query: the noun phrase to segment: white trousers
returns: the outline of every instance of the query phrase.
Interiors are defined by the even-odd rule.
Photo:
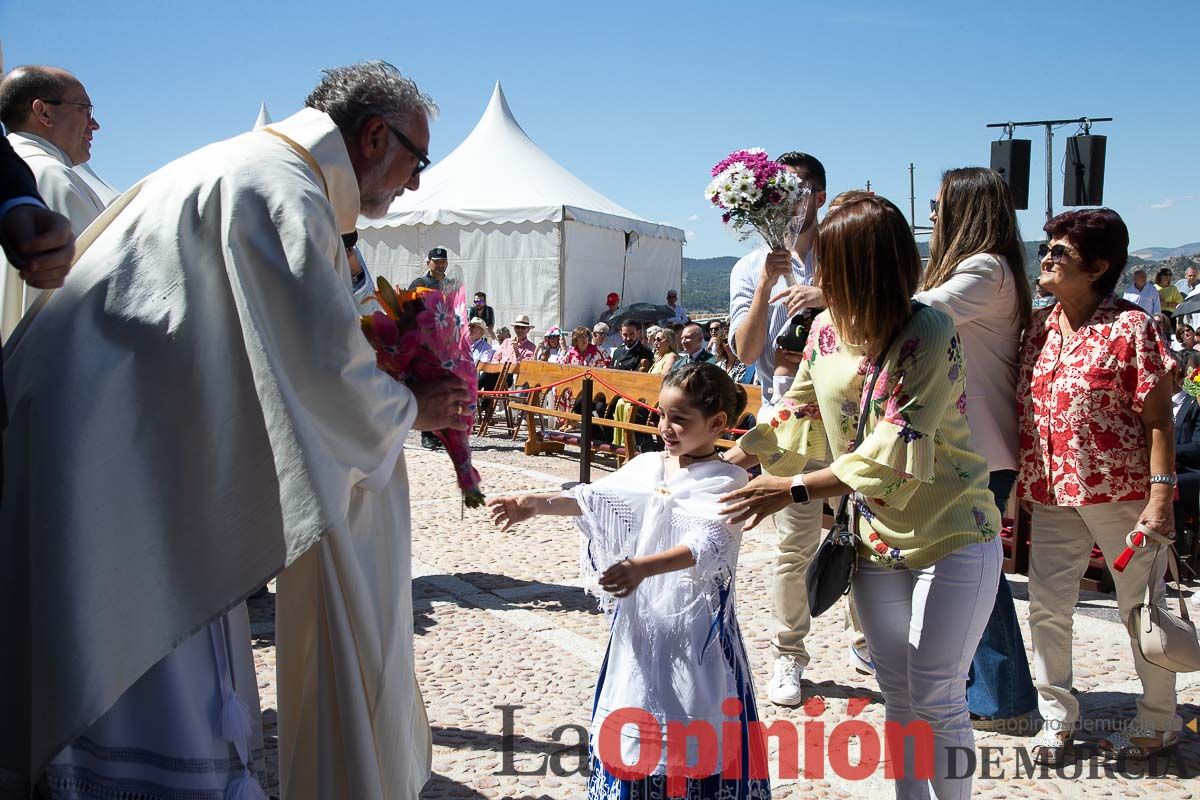
[[[933,777],[916,775],[915,745],[909,741],[903,760],[903,771],[896,783],[896,797],[905,800],[957,800],[970,797],[972,781],[965,753],[975,747],[966,698],[966,683],[969,667],[994,605],[1002,561],[1002,545],[998,537],[991,542],[963,547],[923,569],[888,569],[861,558],[853,583],[853,594],[884,699],[887,722],[904,726],[917,721],[927,723],[933,735]]]
[[[1030,621],[1035,685],[1039,694],[1039,710],[1047,726],[1060,730],[1074,729],[1079,717],[1079,700],[1070,693],[1073,679],[1072,658],[1073,614],[1079,595],[1079,583],[1087,568],[1093,542],[1099,546],[1107,562],[1112,564],[1126,547],[1126,535],[1137,526],[1145,501],[1127,501],[1076,507],[1034,505],[1031,522],[1031,549],[1029,565]],[[1133,661],[1142,686],[1135,723],[1141,728],[1158,731],[1180,731],[1183,722],[1176,712],[1175,673],[1145,662],[1131,641]],[[1139,550],[1123,572],[1112,570],[1120,616],[1125,622],[1133,606],[1143,602],[1148,579],[1154,578],[1152,600],[1161,604],[1165,593],[1166,550],[1149,547]]]

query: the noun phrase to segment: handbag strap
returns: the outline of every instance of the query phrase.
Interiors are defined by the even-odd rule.
[[[1157,555],[1165,543],[1168,551],[1167,564],[1169,573],[1175,584],[1180,615],[1183,620],[1191,621],[1182,594],[1182,586],[1178,566],[1177,553],[1172,539],[1153,532],[1150,537],[1156,541],[1156,550],[1154,563],[1157,563]],[[1152,564],[1147,583],[1145,602],[1146,607],[1152,605],[1152,588],[1157,578]]]
[[[876,359],[860,410],[860,415],[856,432],[853,449],[857,449],[862,443],[871,402],[878,379],[887,356],[902,332],[906,329],[926,305],[917,301],[912,301],[913,313],[907,323],[896,331]],[[842,496],[835,514],[835,522],[849,523],[848,505],[850,494]]]

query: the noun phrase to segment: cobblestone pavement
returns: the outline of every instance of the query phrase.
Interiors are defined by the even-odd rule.
[[[581,735],[588,724],[594,685],[606,643],[606,625],[578,584],[578,536],[568,518],[539,518],[502,535],[489,525],[484,510],[462,510],[447,455],[421,450],[414,435],[406,452],[412,489],[416,669],[433,728],[433,775],[423,798],[583,798],[586,780],[579,775]],[[774,530],[769,524],[744,536],[737,585],[739,618],[754,673],[760,713],[766,722],[823,722],[826,735],[835,738],[837,725],[854,717],[882,731],[884,706],[873,679],[856,673],[848,663],[842,612],[836,609],[815,620],[807,643],[812,660],[803,677],[806,698],[821,698],[826,709],[815,719],[804,710],[775,707],[765,697],[771,623],[769,581],[774,555]],[[1144,762],[1115,771],[1087,754],[1058,772],[1031,774],[1019,755],[1029,740],[999,733],[976,733],[976,747],[990,749],[990,777],[976,777],[974,797],[1192,798],[1200,789],[1200,735],[1186,729],[1173,755],[1158,761],[1149,777]],[[1092,740],[1102,738],[1106,725],[1132,717],[1138,684],[1124,631],[1107,615],[1080,613],[1075,618],[1075,680]],[[515,444],[500,436],[476,440],[475,458],[488,494],[555,488],[578,479],[578,462],[569,456],[526,457]],[[269,772],[275,782],[275,695],[273,602],[269,599],[251,601],[252,628],[268,744]],[[890,798],[894,793],[881,768],[859,780],[844,779],[827,766],[822,777],[774,780],[776,798]],[[1200,715],[1200,674],[1179,676],[1180,712],[1186,721]],[[1024,578],[1012,578],[1019,613],[1028,643]],[[1116,607],[1112,596],[1089,595],[1085,605],[1110,611]],[[857,763],[858,742],[850,740],[850,763]],[[773,773],[780,761],[772,747]]]

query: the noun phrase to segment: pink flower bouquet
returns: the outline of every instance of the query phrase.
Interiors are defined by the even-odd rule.
[[[797,176],[777,161],[771,160],[760,147],[734,151],[711,169],[712,179],[705,192],[707,200],[723,211],[722,220],[742,241],[757,232],[772,249],[784,249],[794,245],[804,220],[811,191]]]
[[[463,419],[469,423],[473,420],[477,396],[476,370],[470,351],[465,289],[461,287],[447,292],[421,288],[410,291],[396,291],[385,278],[379,277],[374,298],[383,310],[361,317],[363,334],[376,352],[378,367],[395,379],[407,383],[457,376],[463,380],[469,393],[470,402],[463,412]],[[474,508],[483,505],[484,496],[480,488],[480,475],[472,466],[468,431],[447,429],[434,433],[443,443],[454,465],[458,484],[467,507]]]

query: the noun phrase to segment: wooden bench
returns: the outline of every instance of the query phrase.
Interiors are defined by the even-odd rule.
[[[583,416],[568,410],[582,394],[584,376],[593,374],[593,398],[603,395],[612,403],[622,395],[654,408],[657,404],[663,376],[629,371],[561,365],[535,361],[527,361],[520,364],[516,385],[534,389],[524,402],[511,402],[512,410],[524,413],[528,431],[525,447],[527,455],[564,451],[565,445],[582,446],[578,432],[543,431],[538,421],[546,418],[581,423]],[[657,434],[657,427],[593,416],[590,425],[622,430],[630,434]],[[595,438],[591,443],[591,451],[614,455],[619,463],[627,461],[635,452],[632,442],[619,447]],[[748,397],[747,412],[757,414],[761,407],[761,392],[757,386],[745,386]],[[556,398],[569,398],[556,403],[560,408],[545,407],[547,394],[552,387]],[[733,440],[721,440],[717,445],[726,448],[734,446]]]
[[[479,412],[479,421],[477,435],[482,436],[487,435],[497,407],[503,406],[508,429],[513,430],[514,424],[510,404],[513,396],[487,397],[479,397],[477,405]],[[493,374],[497,375],[495,386],[496,390],[504,391],[508,388],[509,378],[517,373],[520,364],[504,363],[482,363],[477,365],[477,373],[480,378],[486,374]]]

